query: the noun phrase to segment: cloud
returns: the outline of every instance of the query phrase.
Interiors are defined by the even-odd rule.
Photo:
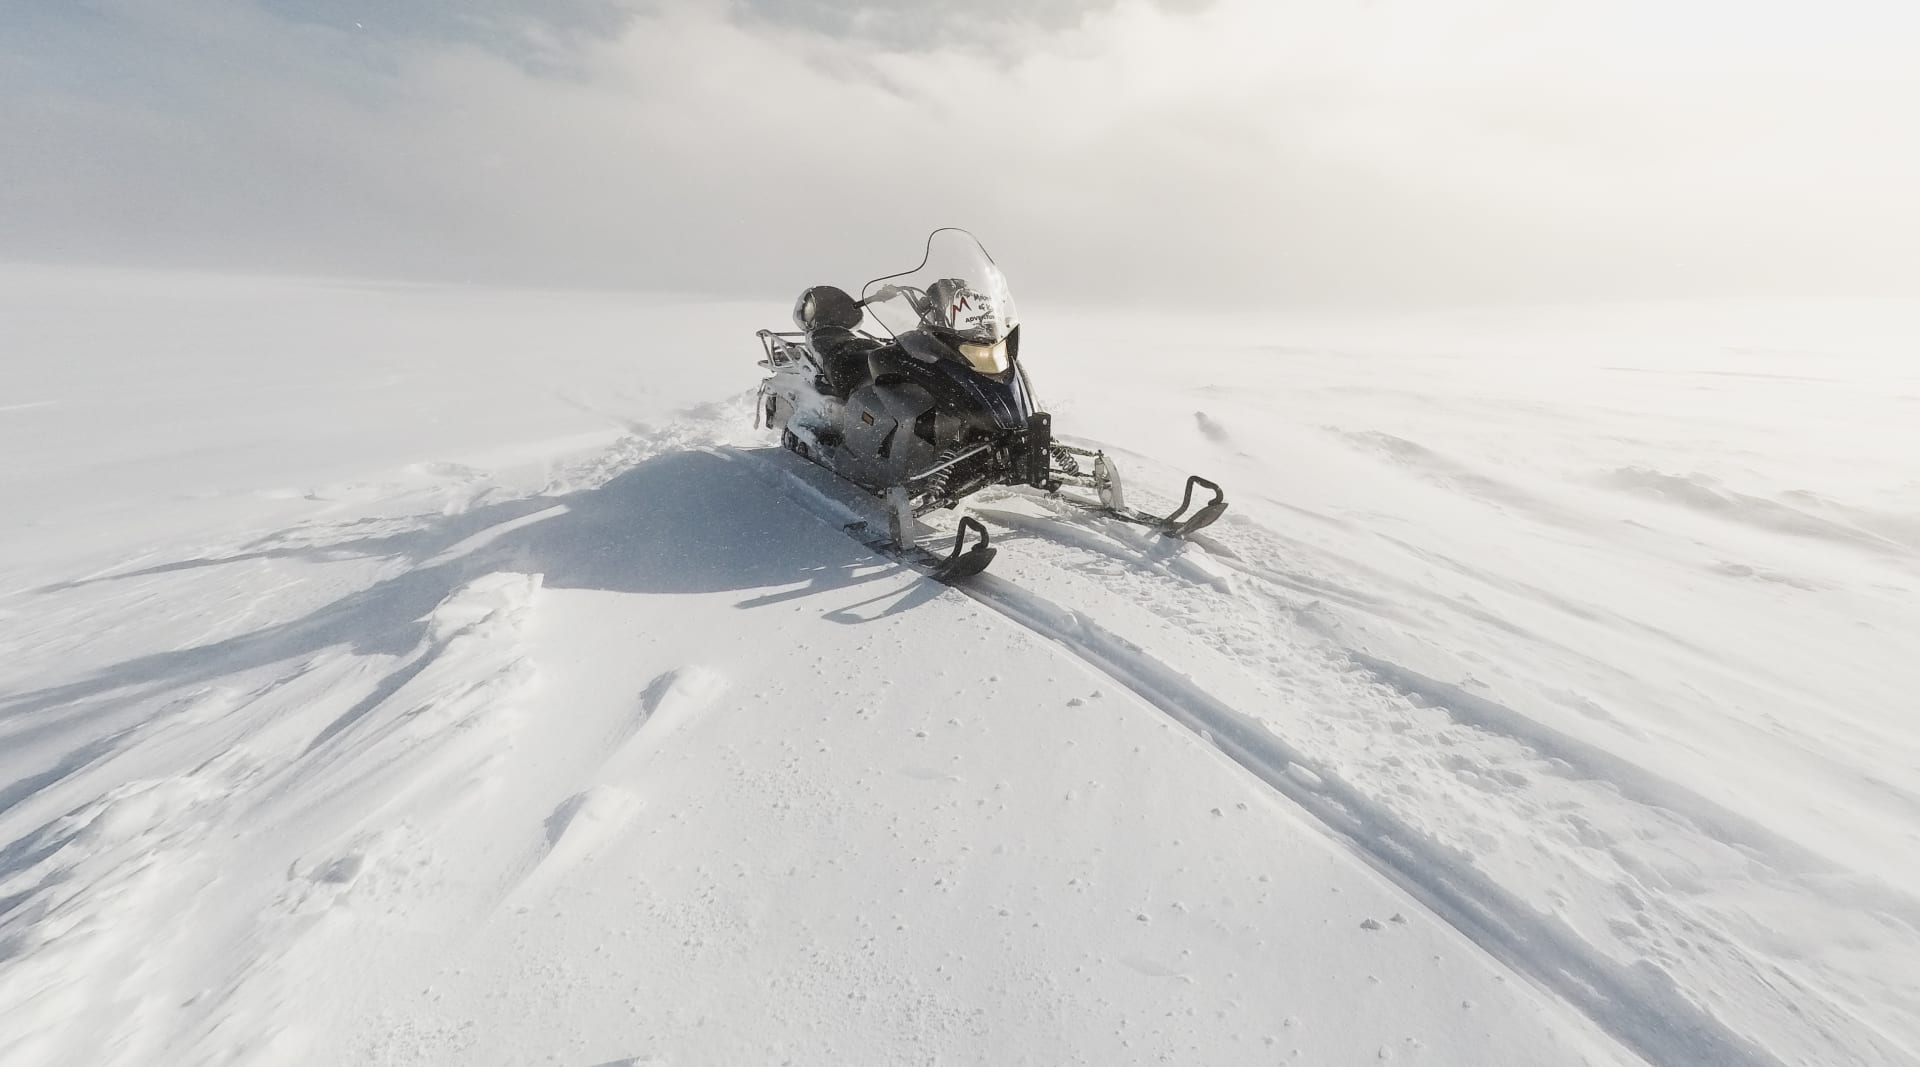
[[[912,256],[923,231],[948,222],[975,227],[1026,288],[1084,297],[1424,301],[1717,293],[1908,292],[1920,283],[1920,215],[1906,203],[1920,173],[1920,82],[1901,45],[1920,24],[1895,5],[1663,4],[1222,0],[1206,5],[926,5],[917,24],[897,4],[664,1],[644,8],[587,0],[531,8],[496,0],[475,4],[118,0],[30,13],[0,40],[0,208],[0,257],[767,293],[820,279],[854,283]]]
[[[877,2],[870,0],[735,0],[731,10],[740,21],[803,29],[907,52],[924,52],[953,48],[1014,49],[1037,35],[1074,28],[1094,17],[1106,15],[1121,5],[1121,0],[971,0],[966,4]],[[1214,0],[1151,0],[1155,9],[1174,13],[1204,11]]]

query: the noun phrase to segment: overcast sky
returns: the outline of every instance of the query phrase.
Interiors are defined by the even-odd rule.
[[[1920,286],[1920,7],[1909,0],[973,0],[939,4],[831,0],[0,0],[0,259],[769,294],[818,280],[851,284],[912,262],[927,228],[956,223],[980,232],[1022,291],[1133,301],[1155,292],[1284,303],[1572,300],[1663,295],[1918,295]]]

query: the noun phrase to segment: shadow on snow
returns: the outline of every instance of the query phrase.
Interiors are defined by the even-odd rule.
[[[68,711],[10,734],[20,744],[43,732],[64,730],[143,698],[341,646],[360,654],[407,655],[427,638],[426,618],[448,596],[482,574],[504,571],[543,574],[545,587],[663,596],[753,591],[735,606],[752,611],[856,587],[896,570],[809,513],[769,493],[766,481],[723,452],[682,451],[651,458],[591,490],[483,505],[455,515],[433,517],[419,528],[312,544],[278,545],[266,539],[235,555],[173,562],[93,581],[116,581],[256,559],[292,559],[317,562],[359,558],[393,559],[408,569],[294,620],[200,646],[133,658],[69,683],[0,698],[0,718]],[[822,617],[847,625],[869,622],[918,606],[938,595],[942,586],[922,580],[901,591],[823,606]],[[0,788],[0,813],[92,760],[83,749],[44,773]]]

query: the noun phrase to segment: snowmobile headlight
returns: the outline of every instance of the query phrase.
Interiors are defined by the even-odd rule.
[[[992,374],[1004,373],[1010,366],[1005,340],[992,344],[960,344],[958,348],[961,355],[972,368],[978,372]]]

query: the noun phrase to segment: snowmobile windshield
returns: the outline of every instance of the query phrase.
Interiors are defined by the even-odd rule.
[[[965,349],[1000,345],[1019,323],[1006,279],[976,238],[965,230],[944,227],[930,234],[922,263],[915,269],[873,280],[863,290],[862,299],[867,311],[894,337],[923,328]]]

